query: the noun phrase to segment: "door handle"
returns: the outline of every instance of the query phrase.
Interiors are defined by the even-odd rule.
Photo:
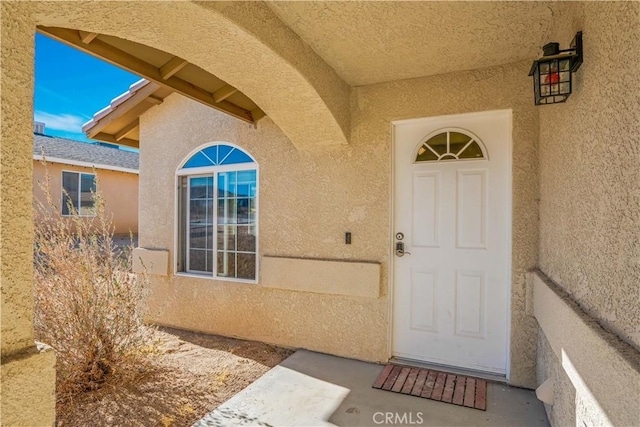
[[[404,249],[404,242],[398,241],[396,242],[395,251],[395,255],[399,257],[401,257],[405,255],[410,255],[410,252],[406,252]]]

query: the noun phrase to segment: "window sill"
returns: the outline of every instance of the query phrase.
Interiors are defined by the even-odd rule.
[[[257,280],[234,278],[221,277],[217,277],[209,275],[193,273],[185,272],[176,272],[173,276],[180,277],[188,277],[193,278],[204,279],[213,281],[226,282],[248,284],[257,284],[258,282]]]

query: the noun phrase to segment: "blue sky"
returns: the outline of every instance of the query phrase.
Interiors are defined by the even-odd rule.
[[[91,119],[94,113],[109,105],[110,101],[127,90],[129,86],[140,79],[140,77],[77,50],[40,34],[36,34],[35,53],[35,74],[34,119],[46,123],[46,134],[78,140],[87,141],[81,129],[83,123]]]

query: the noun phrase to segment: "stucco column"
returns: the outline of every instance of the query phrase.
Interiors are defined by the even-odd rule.
[[[55,357],[52,351],[39,352],[33,341],[33,214],[32,190],[33,98],[34,76],[34,37],[35,27],[31,5],[27,2],[2,2],[0,6],[0,67],[0,237],[1,339],[1,421],[3,426],[20,425],[36,426],[53,424],[55,416]]]

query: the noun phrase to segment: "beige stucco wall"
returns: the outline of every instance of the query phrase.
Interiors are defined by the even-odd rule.
[[[553,382],[553,403],[545,406],[552,424],[559,426],[571,425],[604,426],[635,426],[640,420],[640,354],[630,346],[602,328],[589,316],[563,291],[540,272],[533,272],[532,276],[534,287],[534,311],[540,327],[538,376],[541,382],[551,378]]]
[[[153,277],[152,317],[165,324],[248,338],[368,360],[382,361],[389,357],[389,252],[390,238],[391,120],[510,108],[514,112],[513,253],[511,383],[530,387],[535,385],[535,321],[524,313],[525,295],[525,272],[536,265],[537,253],[537,150],[537,113],[531,102],[528,64],[521,63],[483,70],[355,88],[351,104],[352,135],[349,146],[322,150],[298,150],[268,117],[260,122],[257,129],[175,95],[144,115],[141,122],[140,247],[173,250],[174,240],[175,179],[174,172],[183,158],[196,147],[211,141],[228,141],[241,146],[254,155],[260,166],[260,255],[346,260],[361,260],[381,263],[380,298],[363,298],[266,288],[260,285],[226,283],[188,277]],[[353,244],[344,245],[344,231],[352,232]]]
[[[640,422],[638,403],[640,365],[637,351],[640,347],[640,198],[640,76],[637,71],[640,67],[640,3],[634,2],[580,3],[572,26],[568,27],[561,44],[568,43],[575,32],[582,29],[584,40],[584,63],[576,75],[574,92],[565,104],[541,107],[540,115],[540,269],[590,316],[590,321],[616,334],[608,337],[609,345],[623,348],[626,341],[629,362],[613,364],[597,346],[575,347],[567,335],[557,342],[555,350],[547,343],[551,339],[542,332],[538,352],[538,381],[555,378],[555,405],[546,407],[553,425],[632,425]],[[629,389],[620,389],[619,382],[609,377],[594,379],[593,374],[615,365],[616,373],[627,379],[637,378]],[[568,318],[558,318],[555,312],[543,312],[539,323],[553,324],[546,333],[564,328]],[[585,376],[585,386],[571,380]]]
[[[67,171],[89,173],[96,173],[99,183],[99,190],[102,194],[106,203],[107,214],[113,218],[114,233],[125,235],[131,233],[137,234],[138,230],[138,174],[110,170],[85,167],[48,162],[46,167],[38,160],[33,160],[33,187],[34,197],[43,202],[45,197],[39,182],[45,182],[47,170],[50,178],[50,191],[57,208],[61,208],[62,199],[61,194],[62,171]]]
[[[49,348],[41,351],[33,347],[29,349],[3,358],[0,373],[0,377],[2,381],[1,392],[0,425],[5,426],[28,427],[53,426],[55,417],[55,395],[56,359],[54,351]]]
[[[32,156],[33,84],[33,42],[35,23],[31,15],[31,5],[23,2],[17,3],[1,2],[0,7],[0,246],[0,277],[1,297],[0,318],[1,328],[0,411],[3,425],[44,426],[53,424],[55,413],[55,358],[52,352],[40,353],[35,348],[33,340],[33,262]]]
[[[207,142],[226,141],[242,146],[254,156],[259,164],[259,223],[260,255],[290,256],[354,260],[385,261],[386,253],[384,216],[377,213],[375,207],[387,202],[375,191],[368,191],[364,182],[368,180],[375,189],[381,185],[376,168],[386,161],[381,158],[366,158],[349,154],[351,150],[313,153],[299,151],[269,118],[263,119],[256,128],[177,95],[170,95],[162,105],[149,111],[141,120],[140,189],[140,246],[153,249],[170,249],[171,272],[173,267],[175,193],[175,172],[181,162],[193,149]],[[303,347],[341,355],[371,360],[383,360],[386,356],[386,300],[376,298],[362,298],[283,290],[254,285],[175,276],[168,277],[152,276],[151,315],[160,323],[198,330],[253,339],[295,347]],[[344,245],[344,231],[353,232],[353,245]],[[353,188],[355,182],[361,182],[360,188]]]
[[[537,346],[538,350],[537,371],[537,376],[541,383],[550,379],[553,383],[552,397],[553,395],[553,404],[544,404],[548,419],[553,426],[576,426],[575,400],[576,392],[571,382],[564,372],[557,356],[556,356],[545,335],[542,332],[538,334],[538,341]]]
[[[574,92],[565,104],[540,108],[540,269],[574,298],[584,309],[604,326],[629,343],[640,349],[640,240],[640,95],[638,91],[640,84],[640,58],[640,2],[585,3],[573,29],[584,31],[585,60],[578,73]]]
[[[33,303],[30,284],[33,278],[33,271],[31,262],[33,235],[31,200],[31,179],[32,173],[31,146],[32,130],[26,120],[32,116],[33,78],[33,22],[27,17],[9,22],[5,19],[7,13],[18,13],[24,9],[15,4],[2,3],[1,75],[2,75],[0,122],[1,130],[0,174],[1,184],[0,227],[2,257],[0,274],[2,275],[2,348],[2,354],[9,354],[23,349],[33,344],[31,307]]]
[[[261,256],[260,269],[260,284],[264,286],[295,291],[373,298],[378,298],[380,294],[380,264],[375,262],[338,261],[282,257]]]

